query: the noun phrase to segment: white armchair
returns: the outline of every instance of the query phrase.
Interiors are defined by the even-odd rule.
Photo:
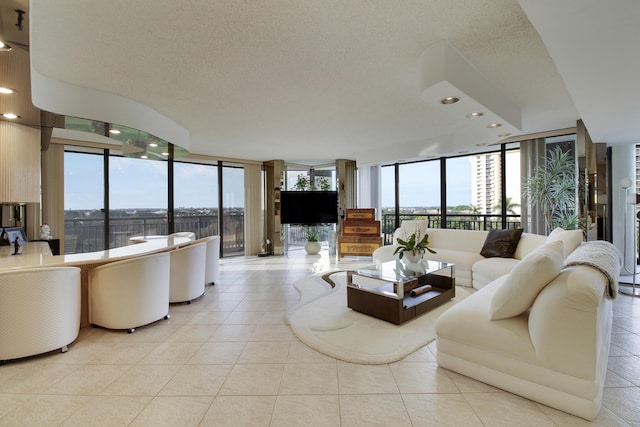
[[[89,322],[94,325],[112,329],[127,329],[130,333],[135,331],[136,327],[148,324],[164,318],[169,318],[169,298],[170,256],[168,252],[163,252],[114,262],[97,267],[89,272]]]
[[[220,248],[220,236],[209,236],[199,240],[206,243],[206,254],[205,277],[205,284],[209,284],[213,285],[219,282],[220,276],[219,268]]]
[[[6,360],[41,354],[60,348],[63,352],[67,352],[67,346],[77,338],[80,327],[81,297],[80,269],[76,267],[51,267],[49,268],[25,268],[0,272],[0,365]]]
[[[189,303],[194,299],[199,297],[205,292],[205,273],[206,255],[207,247],[205,243],[192,244],[170,251],[170,292],[169,303],[185,302]]]
[[[170,234],[169,237],[184,237],[188,238],[192,240],[195,240],[195,236],[196,237],[194,232],[177,232]]]

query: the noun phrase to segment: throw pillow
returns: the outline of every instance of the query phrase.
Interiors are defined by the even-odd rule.
[[[560,273],[564,262],[564,246],[562,240],[543,244],[524,258],[512,269],[504,283],[497,289],[492,297],[490,305],[490,320],[496,320],[513,317],[521,314],[529,309],[542,289]]]
[[[564,244],[565,256],[567,256],[574,251],[577,247],[581,245],[583,241],[583,235],[582,230],[565,230],[559,227],[553,230],[549,235],[546,241],[549,242],[561,240]]]
[[[522,227],[521,229],[505,230],[491,229],[489,231],[480,254],[486,258],[495,257],[512,258],[514,254],[523,231]]]

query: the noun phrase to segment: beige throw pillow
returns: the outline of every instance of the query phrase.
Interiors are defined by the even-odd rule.
[[[496,320],[513,317],[521,314],[530,308],[541,290],[560,273],[565,259],[563,242],[559,240],[543,244],[520,261],[511,271],[505,282],[495,291],[490,304],[490,320]]]
[[[565,230],[559,227],[551,232],[547,238],[546,242],[551,242],[560,240],[563,241],[564,245],[565,256],[567,256],[575,250],[583,241],[583,234],[582,230]]]

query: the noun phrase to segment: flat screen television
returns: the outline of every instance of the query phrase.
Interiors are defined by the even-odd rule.
[[[327,223],[338,223],[338,196],[337,191],[281,191],[281,223],[286,224],[296,224],[309,225]]]

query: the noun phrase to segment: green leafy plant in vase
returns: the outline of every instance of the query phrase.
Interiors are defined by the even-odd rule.
[[[397,238],[397,243],[398,247],[394,250],[394,255],[398,254],[399,260],[405,258],[408,262],[413,263],[419,262],[426,251],[434,254],[437,252],[429,248],[429,237],[427,232],[421,239],[419,230],[418,231],[410,235],[408,239]]]

